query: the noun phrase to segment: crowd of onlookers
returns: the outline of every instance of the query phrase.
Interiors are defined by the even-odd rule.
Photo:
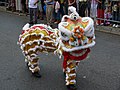
[[[114,27],[118,27],[120,24],[120,0],[112,0],[114,1],[110,0],[38,0],[39,2],[37,3],[38,9],[37,8],[38,12],[37,17],[42,20],[46,17],[44,17],[45,15],[48,19],[52,17],[50,17],[52,14],[53,19],[51,20],[56,24],[60,22],[62,16],[66,14],[68,14],[68,6],[72,6],[76,7],[77,10],[80,16],[83,17],[87,16],[91,17],[95,20],[97,25],[112,25]],[[29,9],[27,4],[29,3],[25,2],[30,0],[7,0],[7,4],[8,3],[6,8],[8,9],[6,10],[12,10],[10,11],[22,13],[29,14]],[[48,3],[48,1],[52,2],[53,3]],[[52,12],[51,14],[49,13]]]

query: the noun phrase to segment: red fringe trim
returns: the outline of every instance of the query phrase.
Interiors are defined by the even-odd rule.
[[[90,50],[91,49],[87,48],[85,54],[84,54],[81,56],[74,56],[72,55],[68,52],[63,52],[64,59],[63,64],[63,66],[64,70],[67,66],[67,60],[70,60],[68,59],[73,60],[80,61],[85,59],[87,56],[89,52],[90,54]],[[79,51],[80,54],[83,50],[79,50],[77,51],[75,51],[73,52],[78,54]]]

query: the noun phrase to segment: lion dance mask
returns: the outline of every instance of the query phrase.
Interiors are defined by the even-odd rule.
[[[65,75],[65,79],[67,87],[70,88],[74,88],[74,86],[76,83],[76,68],[80,61],[85,59],[89,53],[90,52],[90,48],[95,45],[95,41],[94,27],[94,23],[92,19],[88,17],[80,17],[76,11],[77,10],[73,7],[69,7],[69,10],[72,12],[68,15],[65,15],[63,16],[61,21],[58,26],[58,29],[54,29],[49,26],[42,24],[37,24],[30,27],[29,28],[29,24],[26,24],[23,28],[22,34],[19,37],[19,44],[25,57],[25,61],[26,61],[30,71],[34,74],[35,73],[39,74],[38,73],[40,70],[38,60],[38,53],[41,52],[47,52],[47,53],[51,52],[58,53],[60,57],[63,56],[64,56],[63,65],[63,71]]]

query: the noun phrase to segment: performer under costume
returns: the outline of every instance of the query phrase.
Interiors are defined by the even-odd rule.
[[[62,19],[61,23],[59,23],[59,27],[58,27],[60,31],[60,33],[59,34],[61,39],[60,40],[60,44],[62,48],[63,52],[64,59],[63,64],[63,70],[66,77],[66,84],[68,88],[70,88],[75,89],[76,87],[75,86],[76,82],[75,78],[76,80],[76,68],[80,61],[80,60],[84,60],[90,52],[90,47],[94,46],[95,45],[95,41],[93,40],[95,40],[94,27],[94,23],[92,19],[88,17],[85,17],[81,18],[76,11],[76,10],[73,6],[69,7],[69,15],[64,15]]]
[[[90,51],[90,47],[94,46],[95,44],[94,24],[93,20],[91,18],[87,17],[80,17],[76,10],[72,5],[70,8],[69,6],[69,15],[65,15],[63,16],[61,21],[58,26],[58,29],[53,29],[49,26],[42,24],[37,24],[30,27],[29,28],[29,24],[26,24],[23,28],[23,30],[20,36],[19,35],[19,40],[18,44],[19,44],[23,52],[23,54],[27,63],[27,65],[34,76],[39,77],[41,77],[40,73],[40,69],[38,61],[38,52],[44,52],[48,53],[50,52],[54,52],[54,54],[58,54],[60,57],[63,56],[64,56],[63,65],[63,71],[65,75],[65,79],[67,87],[71,90],[75,90],[77,88],[75,87],[76,81],[76,68],[80,61],[86,58]]]
[[[32,73],[34,76],[41,77],[39,70],[40,71],[38,60],[39,59],[38,57],[38,53],[41,52],[47,53],[54,52],[58,47],[58,42],[56,41],[58,37],[57,36],[58,29],[53,29],[49,26],[42,24],[37,24],[30,27],[29,28],[29,24],[26,24],[23,28],[23,30],[20,36],[19,35],[19,40],[18,45],[19,43],[21,50],[22,48],[23,54],[25,57],[25,62],[27,62],[27,65],[29,69]]]

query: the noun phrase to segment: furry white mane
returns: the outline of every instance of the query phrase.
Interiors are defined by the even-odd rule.
[[[64,22],[65,20],[65,18],[70,18],[72,20],[76,20],[80,18],[79,14],[77,12],[75,7],[71,6],[69,6],[68,9],[68,14],[70,15],[64,15],[61,21]]]

